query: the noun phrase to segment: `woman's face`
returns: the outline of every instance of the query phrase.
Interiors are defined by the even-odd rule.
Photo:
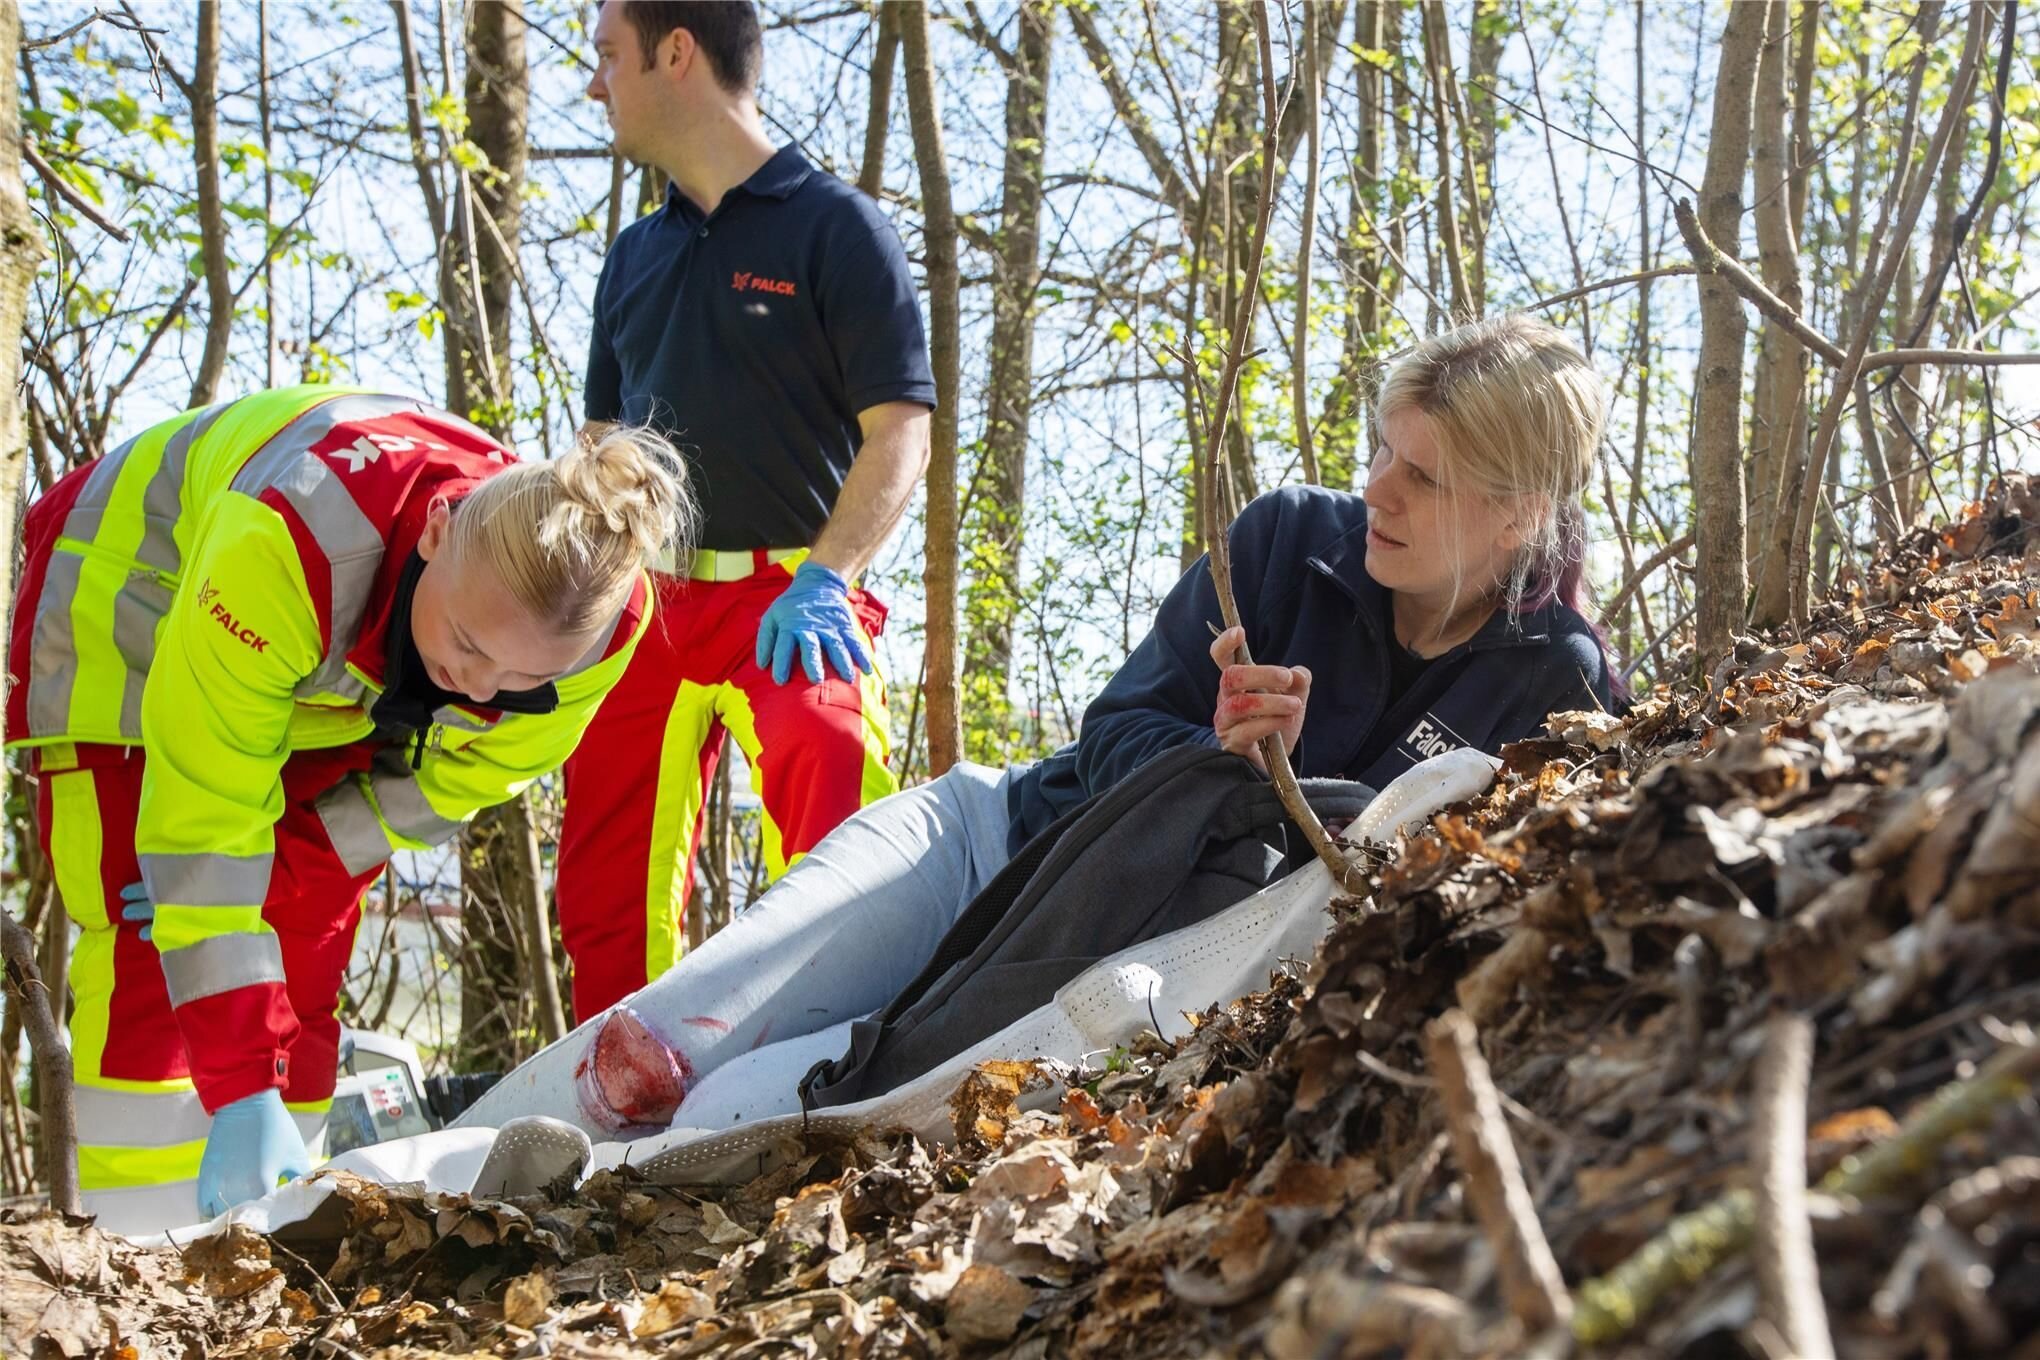
[[[499,692],[533,689],[555,679],[572,667],[593,643],[592,636],[564,636],[539,624],[515,599],[497,575],[447,551],[450,513],[444,501],[432,505],[418,548],[426,563],[413,596],[410,620],[413,639],[434,685],[484,705]]]
[[[1452,468],[1439,447],[1430,417],[1416,408],[1397,410],[1382,420],[1380,444],[1370,468],[1364,498],[1369,508],[1365,563],[1369,575],[1387,588],[1442,608],[1456,601],[1463,604],[1484,595],[1503,579],[1524,540],[1519,527],[1520,509],[1463,487],[1454,489]]]

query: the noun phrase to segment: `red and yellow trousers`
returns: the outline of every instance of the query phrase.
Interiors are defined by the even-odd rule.
[[[152,1230],[197,1218],[195,1177],[211,1123],[191,1081],[192,1056],[171,1004],[156,946],[141,938],[143,922],[122,920],[121,889],[141,880],[134,839],[145,759],[140,747],[55,745],[37,751],[38,832],[66,912],[82,929],[68,974],[75,1007],[71,1022],[79,1139],[79,1173],[87,1207],[114,1231]],[[286,971],[285,993],[298,1025],[289,1042],[285,1100],[310,1140],[322,1129],[334,1090],[340,1029],[336,1004],[360,915],[361,894],[380,870],[350,876],[333,853],[311,800],[351,769],[366,766],[364,748],[302,753],[285,766],[286,810],[277,825],[277,858],[262,916],[277,934]],[[232,1003],[232,993],[190,1004]]]
[[[804,553],[759,553],[702,553],[696,562],[696,580],[654,573],[658,602],[652,626],[564,769],[565,808],[557,861],[557,900],[564,944],[572,960],[575,1014],[585,1020],[672,968],[686,948],[685,918],[706,800],[726,732],[744,754],[763,811],[763,859],[773,881],[851,813],[894,791],[882,681],[874,672],[852,684],[834,676],[810,684],[798,664],[782,686],[754,662],[761,617],[786,587]],[[859,589],[850,595],[870,653],[886,618],[884,606]]]

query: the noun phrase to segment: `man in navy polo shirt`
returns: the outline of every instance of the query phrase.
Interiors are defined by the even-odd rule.
[[[870,200],[767,137],[754,99],[763,48],[754,4],[607,0],[599,10],[590,96],[605,105],[619,154],[664,172],[671,184],[664,205],[618,235],[597,283],[587,379],[587,420],[652,423],[683,449],[703,511],[700,544],[683,577],[657,573],[657,621],[566,767],[566,808],[558,861],[558,903],[582,1019],[629,994],[678,960],[705,795],[726,730],[744,751],[765,812],[764,851],[774,879],[855,809],[892,791],[883,690],[870,661],[886,609],[853,583],[898,523],[926,466],[934,391],[920,311],[904,252],[890,225]]]

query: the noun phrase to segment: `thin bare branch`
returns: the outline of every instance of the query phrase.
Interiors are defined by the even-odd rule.
[[[106,217],[55,171],[42,156],[34,142],[24,138],[22,142],[22,154],[53,192],[73,208],[108,234],[123,243],[130,243],[132,238],[126,230]]]
[[[1424,1033],[1426,1052],[1446,1109],[1446,1123],[1475,1214],[1495,1255],[1506,1302],[1512,1314],[1532,1333],[1566,1323],[1572,1308],[1561,1273],[1544,1234],[1471,1019],[1455,1007],[1430,1024]]]
[[[1759,1290],[1760,1316],[1774,1326],[1793,1356],[1817,1360],[1835,1355],[1822,1298],[1806,1203],[1806,1098],[1814,1044],[1813,1024],[1803,1015],[1783,1012],[1770,1018],[1755,1075],[1754,1170],[1758,1188],[1753,1249]]]
[[[1694,258],[1697,272],[1703,275],[1720,277],[1764,315],[1784,327],[1829,364],[1841,364],[1846,356],[1840,346],[1808,325],[1794,310],[1772,292],[1744,266],[1709,238],[1699,222],[1690,199],[1681,198],[1674,204],[1674,217]]]
[[[1603,618],[1612,617],[1643,582],[1666,563],[1692,547],[1695,539],[1691,531],[1668,543],[1634,569],[1628,578],[1602,608]]]
[[[49,1193],[52,1207],[69,1214],[82,1213],[77,1166],[77,1142],[72,1059],[58,1029],[36,959],[35,939],[8,910],[0,910],[0,954],[4,954],[7,987],[15,1006],[20,1006],[33,1057],[41,1100],[40,1119],[50,1180]]]
[[[1254,234],[1245,260],[1247,272],[1229,327],[1228,345],[1198,465],[1202,485],[1198,499],[1207,523],[1208,565],[1227,628],[1242,626],[1232,589],[1228,538],[1230,478],[1220,472],[1225,435],[1259,297],[1259,281],[1274,202],[1277,165],[1276,146],[1287,93],[1278,100],[1272,66],[1272,46],[1265,9],[1257,6],[1252,11],[1260,52],[1264,118],[1260,181]],[[1282,802],[1331,874],[1347,891],[1359,891],[1363,875],[1347,862],[1304,797],[1279,734],[1269,734],[1259,747]],[[1241,662],[1252,662],[1244,643],[1238,653]]]

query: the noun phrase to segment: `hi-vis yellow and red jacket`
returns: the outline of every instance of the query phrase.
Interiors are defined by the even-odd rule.
[[[296,1026],[284,989],[281,951],[261,912],[277,857],[275,827],[284,807],[284,764],[296,753],[355,746],[375,734],[368,710],[381,693],[391,604],[432,500],[459,496],[515,460],[472,424],[410,398],[312,385],[258,394],[169,419],[59,482],[32,507],[9,661],[6,743],[39,748],[47,766],[82,744],[141,745],[147,754],[135,845],[155,913],[153,932],[200,1098],[208,1109],[286,1081],[285,1046]],[[331,852],[352,876],[370,871],[397,850],[443,843],[476,811],[508,800],[568,756],[650,622],[650,591],[642,577],[623,612],[558,686],[558,708],[541,716],[450,705],[437,710],[415,767],[392,742],[317,798]]]

